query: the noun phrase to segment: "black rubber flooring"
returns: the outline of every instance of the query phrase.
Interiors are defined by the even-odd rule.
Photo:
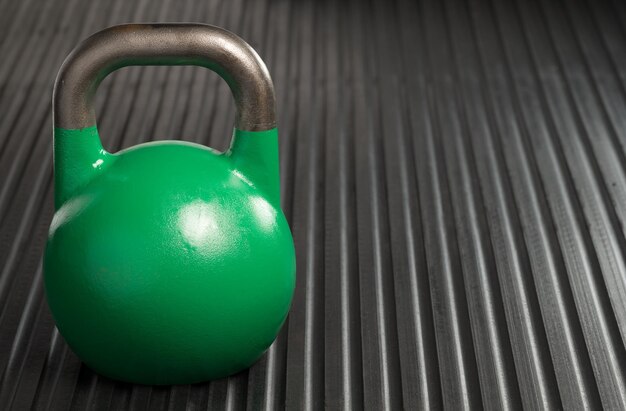
[[[361,409],[536,409],[626,409],[626,2],[589,0],[345,1],[281,0],[233,1],[116,0],[95,2],[75,0],[0,0],[0,409],[274,410]],[[227,379],[199,385],[160,388],[122,384],[99,377],[82,365],[59,336],[49,313],[42,288],[41,257],[52,212],[51,89],[59,65],[77,41],[102,28],[121,22],[192,21],[219,25],[237,33],[254,46],[270,68],[278,92],[281,141],[282,203],[294,234],[298,258],[297,289],[288,323],[266,356],[249,370]],[[107,149],[116,150],[152,139],[178,138],[226,149],[235,112],[228,90],[216,74],[197,68],[148,67],[123,69],[106,80],[98,93],[100,129]]]

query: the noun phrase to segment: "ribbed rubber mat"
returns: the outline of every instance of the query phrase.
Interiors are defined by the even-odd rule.
[[[626,3],[589,0],[343,1],[167,1],[0,0],[0,409],[231,409],[439,409],[534,409],[626,409]],[[111,24],[150,21],[198,21],[222,26],[249,40],[269,66],[277,89],[281,138],[282,203],[294,234],[298,258],[296,295],[288,322],[269,352],[250,370],[224,380],[189,386],[165,387],[132,386],[100,378],[79,362],[56,331],[42,290],[41,257],[52,212],[51,89],[59,65],[78,40]],[[127,68],[108,78],[98,92],[100,129],[107,149],[116,150],[150,139],[180,138],[224,149],[229,141],[235,110],[226,85],[215,75],[199,68]]]

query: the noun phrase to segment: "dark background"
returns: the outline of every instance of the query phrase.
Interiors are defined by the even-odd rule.
[[[189,1],[157,0],[68,1],[0,0],[0,409],[76,409],[312,409],[520,408],[626,408],[626,27],[626,3],[589,0],[446,1]],[[293,231],[298,256],[297,289],[288,323],[268,354],[249,370],[225,380],[190,386],[151,388],[118,383],[96,376],[76,358],[56,332],[42,290],[41,257],[52,212],[51,93],[54,76],[69,50],[91,33],[116,23],[191,20],[219,25],[237,33],[252,44],[267,63],[277,88],[281,140],[282,204]],[[126,68],[107,79],[98,92],[100,129],[106,149],[115,150],[152,139],[180,138],[226,149],[235,112],[226,85],[214,74],[198,68]]]

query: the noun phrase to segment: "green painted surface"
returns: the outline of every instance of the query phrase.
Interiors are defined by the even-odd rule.
[[[73,192],[101,173],[105,166],[109,164],[113,157],[103,149],[96,125],[85,129],[71,130],[55,128],[54,135],[55,201],[55,209],[59,208],[61,204],[67,200]]]
[[[49,304],[60,331],[70,346],[85,363],[101,374],[115,379],[146,384],[182,384],[223,377],[246,368],[256,361],[273,341],[288,313],[295,284],[295,255],[291,233],[279,205],[278,142],[276,129],[263,132],[235,132],[231,150],[223,154],[193,143],[167,141],[144,144],[113,154],[103,151],[95,127],[83,130],[55,130],[55,149],[56,213],[51,224],[44,262],[46,291]]]

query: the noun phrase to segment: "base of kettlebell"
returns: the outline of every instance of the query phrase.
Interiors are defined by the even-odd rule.
[[[150,378],[149,374],[139,378],[133,378],[128,375],[104,372],[97,370],[99,369],[83,362],[83,364],[99,376],[115,381],[136,385],[155,386],[187,385],[208,382],[223,379],[237,374],[243,372],[248,369],[260,359],[260,357],[248,365],[239,367],[235,367],[229,371],[217,373],[208,373],[200,375],[196,375],[192,373],[185,377],[181,376],[175,377],[169,376],[161,377],[155,373],[154,378]]]

